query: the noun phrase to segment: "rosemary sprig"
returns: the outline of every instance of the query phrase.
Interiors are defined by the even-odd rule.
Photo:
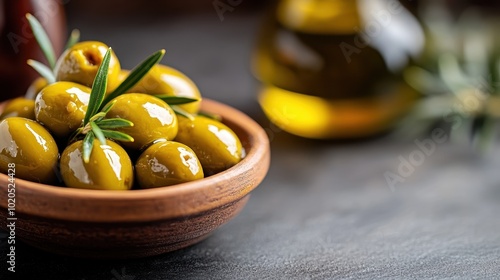
[[[201,116],[218,121],[222,121],[222,117],[219,115],[206,112],[201,111],[196,115]]]
[[[127,120],[119,118],[105,119],[106,115],[116,102],[113,99],[125,93],[145,76],[153,66],[157,64],[163,56],[165,51],[161,50],[155,53],[138,65],[113,93],[105,97],[105,93],[107,85],[108,70],[110,61],[111,51],[109,47],[100,65],[93,83],[86,114],[83,122],[83,126],[77,130],[75,137],[81,134],[85,135],[83,149],[83,158],[85,162],[89,162],[94,139],[97,138],[101,144],[106,144],[106,138],[126,142],[133,142],[134,140],[131,136],[121,132],[112,130],[125,127],[131,127],[135,124]],[[172,105],[173,110],[178,114],[181,114],[189,118],[193,118],[190,114],[185,112],[174,104],[184,104],[197,101],[197,99],[171,96],[157,96],[161,99]]]
[[[89,121],[91,117],[95,115],[99,110],[99,108],[103,102],[106,91],[107,85],[107,78],[110,60],[111,52],[111,48],[108,48],[103,59],[101,64],[98,70],[93,83],[89,102],[87,111],[85,116],[83,125],[85,126]]]
[[[136,84],[148,73],[150,69],[160,61],[163,57],[166,51],[162,49],[153,54],[133,69],[125,80],[111,93],[107,96],[103,103],[106,104],[118,96],[126,92]]]
[[[118,118],[106,119],[106,115],[116,102],[113,99],[125,93],[142,79],[150,70],[154,66],[162,59],[165,53],[163,49],[156,52],[150,56],[131,71],[129,75],[113,92],[106,96],[106,91],[108,79],[108,72],[111,55],[111,48],[109,48],[106,53],[99,67],[93,82],[89,102],[82,126],[73,133],[70,138],[70,142],[76,140],[80,135],[84,135],[82,148],[84,162],[89,163],[94,141],[97,138],[102,145],[106,144],[106,138],[126,142],[133,142],[134,140],[131,136],[112,129],[135,126],[133,123],[127,120]],[[34,68],[39,74],[47,80],[49,84],[56,81],[54,70],[56,62],[55,52],[46,32],[38,20],[32,14],[27,14],[26,17],[29,22],[34,35],[49,64],[50,68],[42,63],[34,60],[28,60],[28,64]],[[182,97],[159,95],[155,96],[170,105],[177,114],[193,119],[193,116],[180,108],[177,105],[185,104],[197,101],[197,99]],[[80,34],[79,30],[74,29],[66,45],[66,49],[69,48],[79,41]]]
[[[29,65],[39,73],[42,77],[46,79],[47,83],[50,84],[54,83],[56,80],[55,76],[51,69],[50,69],[45,65],[40,62],[35,60],[29,59],[27,62],[28,66]]]
[[[32,15],[28,13],[26,17],[30,25],[34,35],[44,55],[48,62],[51,69],[55,69],[56,60],[56,56],[52,45],[48,36],[43,27],[37,19]]]
[[[135,141],[132,137],[123,133],[114,131],[107,129],[113,129],[133,126],[133,123],[124,119],[105,119],[106,114],[116,102],[111,102],[103,107],[102,111],[99,111],[103,102],[107,86],[108,72],[111,54],[111,48],[108,48],[100,65],[94,79],[90,95],[89,103],[87,109],[83,122],[83,126],[78,129],[75,136],[81,134],[85,135],[82,148],[84,162],[89,163],[91,153],[93,146],[94,139],[97,138],[102,145],[106,145],[106,138],[122,141]]]
[[[172,105],[179,105],[186,104],[198,101],[198,99],[189,98],[185,97],[176,96],[166,95],[156,95],[154,96],[166,102],[167,104]]]

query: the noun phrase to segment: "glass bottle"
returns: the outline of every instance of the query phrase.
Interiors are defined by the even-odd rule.
[[[64,43],[65,37],[65,19],[64,12],[61,0],[9,0],[0,2],[0,101],[24,95],[30,84],[39,75],[25,62],[29,59],[34,59],[46,63],[41,51],[33,35],[26,18],[26,13],[30,13],[37,17],[43,26],[47,31],[49,37],[54,46],[57,55],[61,53]]]
[[[253,69],[255,76],[262,82],[262,89],[258,97],[261,107],[270,120],[284,130],[303,137],[320,139],[337,138],[354,138],[370,136],[388,130],[415,102],[417,95],[402,79],[401,72],[413,58],[420,54],[424,45],[424,33],[418,21],[398,0],[281,0],[276,3],[267,18],[261,31],[253,59]]]

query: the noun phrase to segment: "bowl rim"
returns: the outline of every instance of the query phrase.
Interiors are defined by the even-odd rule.
[[[247,115],[236,109],[216,101],[204,98],[201,105],[202,110],[220,115],[224,123],[234,130],[241,139],[246,151],[246,156],[236,165],[226,170],[208,177],[198,180],[166,187],[124,191],[79,189],[62,187],[37,183],[17,178],[15,179],[16,191],[16,198],[24,196],[40,200],[30,204],[25,202],[20,199],[16,206],[16,211],[23,214],[32,215],[48,218],[76,221],[102,222],[151,221],[161,219],[186,217],[194,215],[233,203],[243,198],[259,185],[264,178],[269,168],[270,156],[269,140],[263,128]],[[7,195],[8,178],[6,174],[0,173],[0,193]],[[103,214],[102,210],[112,210],[116,208],[123,210],[135,206],[139,212],[129,211],[117,216],[115,211]],[[4,212],[7,208],[7,199],[1,199],[0,206]],[[0,103],[0,113],[3,108],[8,101]],[[212,191],[222,195],[211,196]],[[83,214],[73,210],[87,211]],[[76,209],[70,206],[76,203]],[[140,213],[148,210],[152,213]],[[51,205],[51,200],[58,202]],[[229,183],[237,185],[228,187]],[[164,203],[172,203],[165,207]],[[95,208],[101,211],[91,211]]]

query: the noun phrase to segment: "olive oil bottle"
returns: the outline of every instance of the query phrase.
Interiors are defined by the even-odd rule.
[[[253,72],[263,85],[258,97],[261,107],[270,120],[287,132],[307,138],[325,139],[366,137],[388,130],[413,105],[418,95],[402,80],[401,71],[422,51],[424,43],[424,34],[416,18],[398,0],[281,0],[274,5],[261,30],[253,60]]]

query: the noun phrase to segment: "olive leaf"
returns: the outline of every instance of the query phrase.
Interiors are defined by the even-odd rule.
[[[48,84],[51,84],[55,82],[56,80],[54,73],[45,65],[40,62],[35,60],[29,59],[27,62],[28,66],[29,65],[35,70],[44,78],[45,78]]]
[[[75,44],[79,42],[80,38],[80,31],[77,29],[73,29],[67,42],[65,46],[65,50],[70,48]]]
[[[148,73],[150,69],[160,61],[163,57],[166,51],[162,49],[156,52],[149,57],[133,69],[125,80],[111,93],[107,96],[103,103],[106,104],[118,96],[126,92],[135,85]]]
[[[103,119],[106,115],[106,113],[104,112],[100,112],[96,114],[89,120],[89,124],[91,122],[97,122]]]
[[[85,163],[89,160],[93,145],[93,141],[96,136],[101,143],[105,143],[106,138],[124,142],[134,142],[134,138],[123,132],[109,130],[124,127],[131,127],[135,125],[127,120],[119,118],[105,119],[106,115],[117,101],[113,99],[124,93],[142,79],[149,71],[149,70],[161,60],[165,52],[164,50],[160,50],[149,57],[135,68],[131,73],[119,87],[106,97],[105,96],[107,85],[108,70],[111,56],[111,48],[109,48],[106,53],[94,79],[86,114],[84,118],[83,125],[70,139],[73,140],[81,134],[86,134],[83,145],[84,157]],[[193,99],[183,98],[175,98],[173,102],[180,103],[187,103],[197,101]]]
[[[98,112],[101,105],[103,101],[107,86],[107,82],[108,70],[110,61],[111,53],[111,48],[108,48],[101,64],[99,67],[93,83],[89,102],[83,124],[84,126],[89,122],[90,118]]]
[[[106,104],[101,111],[103,113],[107,114],[116,103],[116,100],[113,100],[113,101]]]
[[[56,56],[51,42],[48,36],[43,27],[37,19],[32,15],[28,13],[26,16],[27,19],[33,32],[33,34],[49,64],[50,68],[53,69],[55,68],[56,60]]]
[[[450,128],[450,137],[451,141],[469,142],[473,147],[483,153],[493,146],[500,117],[500,43],[496,28],[490,27],[490,22],[477,17],[472,14],[464,13],[456,23],[448,22],[437,22],[427,19],[424,23],[429,29],[435,31],[429,33],[429,41],[439,45],[452,47],[442,48],[428,47],[426,54],[414,62],[418,65],[405,69],[404,76],[405,82],[423,95],[409,115],[400,122],[400,127],[408,127],[414,132],[420,124],[428,128],[442,123],[449,124],[448,118],[459,117],[461,121],[459,126]]]
[[[153,95],[156,97],[162,100],[168,104],[171,105],[180,105],[187,104],[198,101],[198,99],[196,99],[185,97],[176,96],[166,95]]]
[[[90,155],[93,147],[94,137],[94,136],[93,132],[88,132],[90,133],[87,133],[83,141],[82,147],[83,153],[83,159],[85,163],[88,163],[90,159]]]
[[[102,133],[103,133],[105,137],[113,139],[124,142],[134,142],[134,138],[129,135],[118,131],[108,130],[104,130],[103,128]]]
[[[160,61],[165,52],[164,50],[158,51],[133,70],[131,74],[112,94],[104,103],[108,80],[108,71],[111,58],[111,48],[108,48],[99,67],[93,82],[86,114],[83,121],[83,125],[74,131],[69,138],[69,143],[78,139],[79,135],[85,135],[82,146],[84,162],[88,164],[93,147],[94,139],[97,138],[101,144],[106,144],[106,138],[122,141],[134,141],[132,137],[124,133],[110,130],[109,129],[133,126],[133,123],[127,120],[117,118],[113,119],[104,119],[106,115],[115,103],[110,101],[114,98],[124,93],[131,87],[135,85],[154,65]],[[50,66],[50,68],[40,62],[33,60],[28,60],[27,63],[46,79],[49,84],[54,83],[56,80],[53,70],[55,68],[56,58],[53,47],[44,29],[38,20],[32,14],[25,14],[28,20],[35,37]],[[71,33],[65,48],[68,49],[80,40],[80,34],[79,30],[75,29]]]
[[[73,140],[80,134],[86,134],[83,141],[83,152],[85,164],[89,162],[90,157],[93,146],[93,141],[96,137],[101,144],[106,144],[106,138],[122,141],[133,141],[133,138],[124,133],[104,129],[108,129],[129,126],[133,126],[133,123],[127,120],[121,119],[104,119],[108,112],[116,102],[109,102],[100,112],[99,110],[103,102],[107,86],[108,72],[111,55],[111,48],[108,48],[100,65],[94,79],[90,95],[89,103],[87,107],[87,111],[84,118],[83,126],[77,129],[75,134],[69,139]]]
[[[200,111],[198,114],[198,116],[200,116],[212,119],[220,122],[221,120],[222,122],[222,117],[219,115],[206,112]]]
[[[132,122],[124,119],[116,118],[112,118],[110,119],[104,119],[98,122],[97,121],[98,126],[102,129],[112,129],[126,127],[133,127],[134,125]]]
[[[90,125],[95,136],[99,141],[102,145],[104,145],[106,144],[106,140],[104,135],[101,129],[94,122],[90,122]]]

